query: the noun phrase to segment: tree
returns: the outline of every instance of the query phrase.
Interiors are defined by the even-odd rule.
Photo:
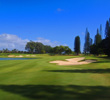
[[[95,44],[94,44],[90,46],[90,54],[92,54],[96,55],[97,53],[96,49],[97,51],[97,49]]]
[[[90,53],[98,56],[100,54],[102,54],[102,50],[99,44],[101,43],[101,40],[102,42],[101,36],[98,29],[97,30],[97,34],[95,35],[95,39],[93,40],[95,40],[93,45],[90,46]]]
[[[91,37],[90,40],[90,47],[93,43],[93,41]]]
[[[52,47],[48,45],[44,45],[44,49],[46,53],[50,53],[52,48]]]
[[[25,48],[29,53],[33,53],[35,50],[35,42],[31,41],[29,43],[28,41]]]
[[[4,53],[8,53],[9,51],[7,47],[5,50],[4,48],[2,52]]]
[[[72,53],[72,50],[67,46],[65,46],[65,54],[69,54],[68,55]]]
[[[84,53],[86,54],[90,53],[90,47],[92,43],[92,39],[90,37],[90,32],[89,34],[87,27],[86,30],[85,40],[84,49]]]
[[[100,31],[101,38],[102,40],[103,36],[102,33],[103,35],[102,30],[102,25],[100,25]]]
[[[18,53],[18,50],[17,49],[13,49],[12,52],[13,53]]]
[[[110,37],[110,32],[109,34],[110,28],[110,24],[108,20],[107,19],[105,30],[105,36],[106,38]]]
[[[44,46],[43,44],[39,42],[35,42],[35,53],[40,54],[45,52],[41,52],[44,51],[45,51]]]
[[[110,57],[110,18],[109,21],[107,19],[105,30],[105,34],[106,38],[102,41],[104,52],[106,54]]]
[[[75,37],[74,50],[77,55],[80,53],[80,37],[78,36]]]
[[[71,54],[72,53],[71,49],[67,46],[64,46],[60,45],[62,46],[57,46],[51,49],[51,53],[54,54],[61,54],[59,55],[64,54]]]
[[[97,28],[97,34],[95,36],[95,45],[97,45],[101,42],[102,38],[101,40],[101,35],[99,34],[99,30]]]
[[[59,45],[59,54],[65,53],[65,47],[61,45],[60,47]]]

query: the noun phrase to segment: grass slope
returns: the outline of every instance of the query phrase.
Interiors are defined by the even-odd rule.
[[[0,61],[0,100],[110,100],[110,59],[104,58],[99,58],[87,56],[86,59],[96,59],[99,61],[98,62],[86,65],[68,66],[61,66],[54,64],[50,64],[49,61],[60,60],[64,60],[68,58],[72,58],[75,56],[57,56],[39,55],[35,55],[37,56],[35,57],[40,59],[22,60],[17,60],[11,61],[13,60],[5,61]]]

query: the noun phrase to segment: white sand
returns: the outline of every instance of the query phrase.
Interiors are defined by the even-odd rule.
[[[82,61],[81,60],[84,60],[86,58],[84,57],[79,57],[81,58],[76,58],[66,59],[66,61],[59,61],[61,60],[53,61],[49,62],[51,63],[55,63],[59,65],[77,65],[88,64],[93,62],[97,62],[94,60],[88,60]],[[81,61],[81,62],[80,62],[78,61]]]
[[[17,56],[15,57],[24,57],[21,55]]]
[[[13,55],[8,55],[8,57],[24,57],[21,55],[17,56]]]
[[[8,55],[8,57],[15,57],[15,55]]]

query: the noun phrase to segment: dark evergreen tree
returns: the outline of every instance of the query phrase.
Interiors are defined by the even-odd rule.
[[[110,24],[108,20],[107,19],[105,30],[105,36],[106,38],[110,37],[110,33],[109,32],[110,28]]]
[[[78,36],[75,37],[74,50],[77,55],[80,53],[80,37]]]
[[[90,52],[90,47],[92,43],[92,39],[90,37],[90,32],[89,34],[88,29],[86,29],[85,41],[84,48],[84,52],[85,54],[89,54]]]
[[[90,47],[93,43],[93,41],[91,37],[90,40]]]
[[[109,27],[110,25],[110,17],[109,19]]]
[[[110,18],[109,21],[106,22],[105,33],[106,38],[104,39],[102,43],[103,45],[104,53],[108,55],[110,58]]]
[[[99,45],[101,42],[102,41],[101,36],[98,29],[97,30],[97,34],[95,35],[95,39],[94,43],[90,48],[90,53],[98,56],[100,54],[102,54],[102,50]]]
[[[102,38],[101,40],[101,35],[99,34],[99,30],[97,28],[97,34],[95,36],[95,45],[97,45],[101,42]]]
[[[103,35],[102,30],[102,25],[100,25],[100,31],[101,38],[102,40],[103,36],[102,33]]]
[[[90,46],[90,54],[92,54],[96,55],[97,53],[97,49],[95,44],[94,44]]]

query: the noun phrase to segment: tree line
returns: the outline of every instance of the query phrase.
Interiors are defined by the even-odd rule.
[[[102,35],[102,25],[100,25],[100,29],[97,29],[97,30],[96,34],[94,38],[94,42],[93,44],[93,40],[90,36],[90,34],[88,30],[89,29],[86,29],[85,38],[84,48],[83,53],[86,55],[90,54],[97,55],[97,56],[101,54],[105,54],[109,56],[110,58],[110,19],[106,21],[105,32],[105,37],[103,40]],[[74,50],[77,55],[80,53],[80,37],[78,36],[75,37]]]
[[[26,53],[26,51],[21,51],[17,49],[15,49],[9,50],[7,47],[6,49],[0,50],[0,53]]]
[[[55,54],[71,54],[72,52],[72,50],[67,46],[61,46],[63,45],[60,46],[52,47],[48,45],[45,45],[39,42],[29,41],[31,42],[27,42],[25,49],[27,50],[27,52],[31,53],[42,54],[46,53]]]

